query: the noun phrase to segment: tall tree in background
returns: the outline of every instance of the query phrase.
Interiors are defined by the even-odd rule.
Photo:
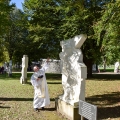
[[[102,40],[102,45],[100,50],[101,50],[103,61],[104,59],[104,67],[108,61],[108,64],[113,64],[120,59],[119,55],[120,47],[120,24],[119,26],[120,22],[120,0],[115,0],[117,1],[112,0],[114,1],[108,3],[103,6],[102,16],[99,20],[99,21],[96,22],[93,27],[95,31],[95,36],[93,37],[96,37],[98,44],[100,44]]]
[[[42,1],[36,0],[25,0],[24,8],[25,6],[24,12],[28,15],[29,19],[29,27],[30,35],[34,40],[35,42],[39,42],[39,51],[44,51],[48,56],[48,53],[52,53],[49,55],[59,55],[60,49],[60,44],[59,46],[60,41],[68,39],[80,34],[87,34],[88,36],[87,40],[85,43],[82,48],[84,56],[84,61],[88,68],[88,75],[91,76],[92,74],[92,65],[96,59],[99,59],[100,54],[99,50],[101,46],[97,46],[97,41],[93,38],[94,34],[94,31],[92,27],[94,22],[101,17],[100,10],[101,12],[101,7],[98,6],[97,3],[81,0],[70,0],[66,1],[62,0],[61,1],[57,0],[56,1],[48,0],[47,1],[41,0]]]
[[[58,31],[60,24],[60,20],[61,20],[59,11],[57,10],[58,4],[56,1],[50,0],[44,1],[46,0],[25,0],[24,8],[24,12],[28,15],[29,21],[29,30],[30,36],[28,37],[33,40],[33,44],[35,44],[34,50],[35,52],[36,53],[32,55],[37,57],[34,58],[38,59],[38,57],[41,58],[46,58],[44,57],[49,56],[53,58],[57,58],[59,57],[58,53],[59,53],[61,49],[60,46],[60,41]],[[39,52],[39,56],[38,54]]]
[[[10,22],[8,18],[10,11],[12,11],[12,7],[15,5],[9,5],[10,0],[0,0],[0,62],[3,62],[5,60],[5,56],[4,53],[5,55],[4,48],[5,50],[3,42],[2,39],[3,41],[2,37],[7,31],[7,26],[10,25]]]
[[[92,76],[92,67],[93,63],[97,63],[100,61],[102,52],[101,51],[102,47],[104,43],[103,39],[104,35],[104,31],[105,30],[101,31],[101,39],[98,39],[95,37],[96,31],[94,28],[94,26],[97,22],[102,16],[102,10],[106,10],[103,5],[111,1],[109,0],[59,0],[46,0],[48,1],[42,0],[25,0],[24,8],[24,12],[25,12],[29,19],[29,36],[33,41],[33,43],[36,43],[36,51],[40,51],[40,57],[44,57],[49,55],[53,57],[58,58],[59,53],[61,49],[59,44],[61,40],[66,40],[80,34],[87,34],[88,37],[81,49],[82,49],[84,58],[84,61],[87,66],[88,70],[88,76]]]
[[[10,23],[8,17],[9,14],[12,9],[13,5],[9,5],[10,1],[11,0],[0,0],[0,35],[4,34],[6,30],[6,25],[7,27]]]
[[[102,10],[100,6],[98,1],[82,1],[76,0],[74,1],[70,1],[64,2],[66,3],[62,5],[62,8],[64,12],[64,15],[62,16],[65,16],[62,21],[61,30],[61,32],[64,37],[64,39],[69,39],[70,37],[74,37],[76,35],[83,34],[87,34],[88,38],[87,39],[83,45],[82,48],[84,59],[84,61],[87,66],[88,77],[90,76],[91,78],[92,74],[92,65],[98,61],[99,59],[100,61],[100,50],[102,43],[98,45],[97,46],[97,41],[94,37],[94,30],[92,26],[93,26],[94,22],[96,22],[101,16],[101,10]]]
[[[3,40],[3,44],[5,48],[8,53],[9,57],[9,60],[12,60],[13,56],[15,52],[16,51],[21,49],[22,52],[23,47],[22,47],[24,43],[23,44],[24,38],[25,37],[27,33],[25,31],[25,21],[26,23],[24,15],[22,11],[16,8],[14,8],[14,10],[10,12],[9,17],[10,24],[11,25],[7,26],[7,31],[2,38]]]

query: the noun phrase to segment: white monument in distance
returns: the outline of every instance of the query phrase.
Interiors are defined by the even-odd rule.
[[[21,73],[22,75],[20,79],[20,83],[23,84],[25,84],[27,81],[27,75],[28,61],[28,56],[27,55],[23,55],[22,62],[22,69]]]
[[[119,71],[119,62],[116,62],[115,64],[114,73],[118,73]]]

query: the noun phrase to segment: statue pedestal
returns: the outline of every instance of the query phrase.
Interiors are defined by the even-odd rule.
[[[68,118],[70,120],[80,120],[81,118],[81,116],[79,114],[79,106],[75,107],[77,106],[73,106],[67,103],[60,99],[55,99],[55,107],[57,111],[58,112],[65,116],[67,117],[65,118]]]
[[[21,76],[20,81],[21,84],[26,84],[27,82],[27,78],[25,78]]]

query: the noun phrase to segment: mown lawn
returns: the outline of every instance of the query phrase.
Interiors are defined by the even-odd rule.
[[[61,75],[59,74],[46,74],[49,92],[50,96],[51,104],[43,111],[38,112],[34,112],[33,107],[33,95],[34,93],[32,85],[30,83],[30,77],[32,73],[28,73],[28,83],[24,85],[20,84],[20,79],[19,81],[21,74],[19,73],[13,73],[12,77],[8,77],[7,75],[0,75],[0,120],[67,120],[65,117],[55,111],[55,98],[61,94],[63,93],[63,91],[61,81]],[[87,79],[86,82],[86,92],[85,90],[86,98],[86,102],[88,102],[97,106],[97,119],[100,120],[120,120],[120,76],[119,74],[113,75],[96,75],[96,73],[92,79]]]

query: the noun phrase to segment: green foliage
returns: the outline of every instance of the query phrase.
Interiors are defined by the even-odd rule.
[[[2,38],[2,45],[4,42],[4,47],[8,52],[10,59],[12,58],[14,62],[21,62],[21,57],[25,54],[27,54],[30,62],[33,61],[37,61],[41,58],[45,58],[49,56],[51,58],[59,59],[59,53],[61,52],[60,41],[68,39],[80,34],[87,34],[87,39],[82,47],[83,55],[85,64],[87,65],[88,69],[92,69],[92,63],[100,63],[103,57],[109,64],[114,62],[119,55],[119,47],[120,37],[119,33],[120,31],[119,27],[120,19],[120,12],[119,14],[120,9],[119,0],[115,2],[114,0],[92,0],[88,1],[80,0],[25,0],[23,6],[24,12],[21,11],[15,8],[11,13],[6,7],[2,7],[8,12],[3,12],[0,7],[0,10],[6,15],[2,18],[0,18],[0,21],[7,20],[10,22],[4,22],[7,23],[5,28],[6,32]],[[2,1],[2,4],[7,5],[10,9],[9,5]]]
[[[88,35],[88,39],[84,48],[85,50],[89,46],[89,53],[85,54],[87,58],[88,57],[90,56],[88,54],[90,53],[92,56],[89,57],[91,57],[96,53],[96,49],[98,49],[97,51],[99,52],[99,47],[97,48],[95,40],[92,38],[94,34],[94,31],[92,27],[94,20],[95,19],[99,18],[100,13],[99,11],[101,10],[100,7],[96,6],[93,8],[85,8],[84,1],[80,1],[78,0],[74,1],[68,0],[70,1],[52,1],[50,0],[46,1],[40,0],[42,1],[34,0],[25,0],[24,9],[24,11],[29,18],[29,26],[30,38],[34,40],[33,41],[38,43],[39,42],[38,50],[41,51],[45,51],[47,56],[48,54],[46,53],[51,53],[50,56],[56,57],[58,57],[55,55],[59,54],[60,50],[61,50],[59,44],[60,41],[68,39],[75,36],[83,33]],[[93,48],[93,47],[96,47],[94,51]],[[44,50],[47,49],[47,51]],[[95,57],[97,55],[93,56]],[[52,48],[51,46],[52,44]]]
[[[0,0],[0,62],[3,62],[5,60],[5,56],[4,52],[5,48],[3,42],[2,36],[6,33],[7,29],[6,30],[7,26],[11,23],[10,22],[8,19],[9,12],[13,9],[11,8],[15,5],[9,5],[9,2],[11,1],[7,0]]]
[[[102,54],[102,56],[106,57],[108,63],[112,63],[116,61],[114,60],[120,59],[119,54],[120,46],[119,48],[120,42],[120,25],[119,27],[120,21],[120,12],[119,14],[120,9],[120,5],[119,3],[120,2],[119,0],[115,2],[111,2],[107,4],[103,7],[102,16],[99,21],[96,22],[93,27],[95,31],[95,35],[94,38],[95,36],[99,45],[102,42],[101,50]]]
[[[9,5],[10,0],[0,0],[0,36],[5,33],[6,29],[6,28],[10,23],[9,18],[8,20],[9,12],[13,9],[11,8],[15,5]]]
[[[29,38],[34,41],[33,42],[33,43],[37,43],[36,48],[36,50],[40,52],[39,58],[40,57],[45,57],[49,56],[55,58],[59,58],[59,54],[61,50],[60,45],[60,41],[65,40],[66,40],[80,34],[87,34],[88,37],[82,48],[84,56],[84,60],[86,64],[91,65],[86,67],[91,67],[90,69],[92,70],[92,64],[97,61],[100,60],[100,56],[101,56],[100,50],[102,43],[98,45],[96,40],[94,36],[94,31],[93,26],[96,21],[101,18],[101,7],[97,4],[100,2],[96,1],[92,2],[88,5],[88,1],[81,0],[74,0],[76,1],[70,0],[63,1],[55,0],[57,1],[51,0],[46,0],[48,1],[43,0],[39,1],[40,0],[25,0],[24,7],[24,11],[27,16],[28,16],[29,20],[28,24],[29,26]],[[91,63],[87,62],[91,60]],[[41,54],[41,52],[43,53],[45,54]],[[34,57],[35,59],[35,54]]]
[[[12,60],[12,58],[14,55],[15,51],[19,50],[23,47],[24,43],[24,41],[28,33],[27,32],[26,27],[25,29],[26,25],[26,21],[24,20],[27,20],[24,15],[22,11],[16,8],[14,8],[13,11],[10,12],[9,17],[10,25],[7,26],[7,32],[2,36],[3,42],[3,44],[7,51],[8,51],[9,59]]]
[[[53,58],[58,58],[58,54],[60,51],[61,50],[60,45],[60,41],[59,28],[61,20],[59,13],[60,15],[60,13],[58,9],[58,5],[57,2],[49,0],[46,1],[42,0],[41,1],[35,0],[26,0],[24,6],[24,11],[29,18],[29,37],[32,41],[33,39],[33,44],[37,45],[36,46],[35,51],[37,51],[41,54],[39,56],[38,54],[36,55],[42,58],[48,56],[52,57]],[[36,58],[35,56],[32,57]],[[44,53],[46,54],[43,54]]]

